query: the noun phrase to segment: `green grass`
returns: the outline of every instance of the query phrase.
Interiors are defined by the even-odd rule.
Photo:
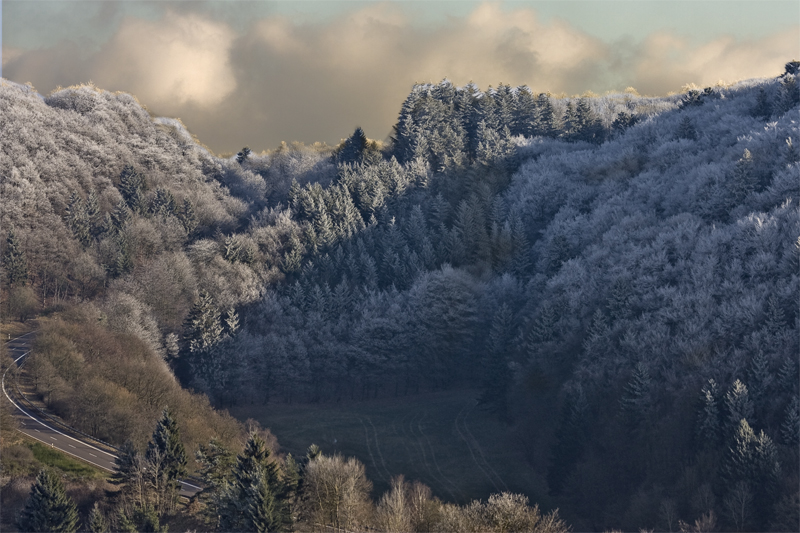
[[[366,402],[353,402],[334,404],[278,404],[237,406],[231,409],[231,414],[242,420],[253,418],[276,434],[283,451],[302,456],[310,444],[315,443],[327,454],[339,453],[359,458],[366,466],[367,474],[374,484],[374,496],[378,496],[387,489],[392,476],[403,474],[407,480],[419,480],[431,487],[435,495],[446,501],[465,502],[474,498],[486,498],[489,494],[507,490],[524,493],[534,501],[546,500],[545,482],[532,474],[508,427],[477,407],[474,391],[456,391]]]
[[[60,470],[76,478],[88,478],[101,477],[103,474],[98,470],[84,463],[74,459],[57,450],[48,447],[38,442],[35,442],[28,445],[32,452],[35,459],[43,464]]]

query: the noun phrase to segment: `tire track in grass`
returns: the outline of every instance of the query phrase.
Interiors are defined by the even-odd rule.
[[[384,476],[380,473],[380,469],[377,463],[373,454],[368,431],[366,426],[363,421],[359,416],[354,417],[360,422],[364,430],[365,438],[367,449],[369,456],[374,468],[379,475]],[[386,479],[387,483],[390,480]]]
[[[495,482],[495,481],[487,471],[483,467],[477,458],[470,443],[459,426],[459,418],[463,416],[463,412],[467,409],[467,405],[461,409],[456,417],[454,425],[459,436],[465,443],[475,464],[479,468],[486,478],[495,488],[500,493],[500,489]]]
[[[387,480],[391,480],[391,475],[387,467],[383,456],[380,447],[377,431],[370,417],[366,417],[367,421],[372,428],[375,441],[375,445],[377,453],[379,457],[384,471],[386,475]]]
[[[486,467],[491,472],[504,488],[508,492],[508,488],[501,476],[497,472],[488,462],[479,443],[470,430],[467,424],[467,415],[474,409],[474,405],[462,418],[462,424],[466,432],[471,439],[474,446]]]
[[[458,492],[460,492],[458,487],[453,483],[451,479],[442,472],[440,465],[435,455],[435,451],[428,436],[424,431],[422,427],[422,421],[427,415],[427,411],[424,409],[423,414],[418,423],[418,429],[421,435],[425,440],[429,448],[433,462],[441,478],[454,489]],[[455,498],[455,494],[451,490],[447,489],[450,494]]]
[[[421,438],[414,433],[414,421],[419,413],[415,413],[409,422],[409,431],[416,442],[422,456],[423,463],[430,477],[439,485],[442,490],[446,490],[455,499],[455,494],[447,487],[447,483],[436,475],[431,468],[428,462],[423,442],[422,442]],[[420,420],[422,416],[420,415]]]

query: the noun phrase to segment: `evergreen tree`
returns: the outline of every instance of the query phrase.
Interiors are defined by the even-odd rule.
[[[627,424],[634,430],[641,429],[649,420],[652,403],[651,392],[652,384],[652,380],[646,365],[641,362],[636,365],[629,381],[625,387],[623,395],[620,401],[623,417]]]
[[[150,213],[154,215],[159,215],[163,216],[176,214],[176,208],[177,208],[174,196],[169,190],[161,188],[157,188],[150,204]]]
[[[784,420],[781,426],[781,435],[783,443],[787,446],[792,447],[796,450],[800,442],[800,399],[796,395],[790,402],[786,409],[785,413]]]
[[[126,440],[115,459],[115,463],[116,467],[115,471],[112,475],[112,481],[116,484],[128,484],[137,475],[139,458],[138,452],[131,440]]]
[[[698,415],[697,435],[704,447],[709,447],[714,448],[719,442],[722,435],[722,430],[720,420],[720,413],[718,397],[719,393],[719,389],[717,384],[714,379],[709,379],[703,387],[701,391],[701,409]]]
[[[262,438],[256,433],[252,431],[242,453],[238,455],[231,483],[225,486],[220,496],[219,513],[219,528],[224,531],[275,531],[285,528],[290,519],[285,503],[280,497],[285,494],[276,463],[271,458],[271,453]]]
[[[99,202],[95,189],[91,189],[87,195],[86,206],[85,210],[89,228],[92,236],[96,236],[101,232]]]
[[[167,497],[171,497],[174,503],[177,499],[180,489],[180,478],[186,476],[187,458],[185,449],[181,440],[179,427],[168,409],[164,409],[161,417],[157,424],[147,448],[145,456],[149,463],[154,464],[158,462],[161,466],[166,482]]]
[[[251,149],[249,147],[245,146],[242,150],[237,153],[237,157],[236,158],[237,162],[241,165],[248,160],[249,157],[251,153]]]
[[[767,361],[760,349],[751,360],[748,372],[749,393],[755,410],[762,414],[765,407],[766,397],[771,387],[773,381],[773,377],[769,369]]]
[[[89,515],[88,531],[92,533],[109,533],[109,526],[104,514],[100,511],[99,505],[96,501]]]
[[[335,162],[339,164],[356,164],[362,162],[368,144],[368,140],[364,132],[361,127],[357,127],[349,138],[342,142],[333,155]]]
[[[3,261],[8,281],[8,286],[11,287],[20,285],[23,286],[28,282],[28,266],[25,254],[21,247],[21,244],[13,228],[8,233],[6,244],[6,249],[3,257]]]
[[[616,117],[612,124],[612,129],[616,134],[620,134],[637,123],[638,119],[636,115],[631,114],[624,111],[621,111]]]
[[[780,387],[784,392],[792,394],[797,390],[800,377],[798,373],[798,363],[795,356],[787,356],[778,373],[778,383]]]
[[[771,115],[772,111],[772,107],[766,92],[764,88],[760,88],[759,93],[757,97],[757,102],[755,107],[753,110],[753,116],[764,119],[768,119]]]
[[[745,148],[742,158],[737,161],[731,181],[730,188],[734,203],[738,205],[745,199],[745,197],[756,189],[757,181],[757,176],[753,169],[754,165],[751,152]]]
[[[86,207],[82,199],[77,193],[73,192],[70,197],[65,216],[67,223],[77,240],[84,246],[88,246],[91,242],[91,229]]]
[[[734,428],[739,427],[739,422],[743,419],[750,421],[753,419],[753,406],[749,394],[748,388],[738,378],[732,385],[725,398],[725,405],[727,410],[729,427]]]
[[[119,190],[128,208],[135,213],[140,213],[145,209],[144,200],[144,193],[145,183],[143,175],[129,165],[124,167],[120,175],[120,181]]]
[[[537,105],[538,117],[537,124],[538,128],[535,134],[538,135],[552,137],[556,135],[557,129],[555,113],[549,94],[541,93],[537,96]]]
[[[224,330],[222,325],[220,313],[209,293],[202,290],[187,318],[185,324],[185,339],[190,353],[205,352],[220,341]]]
[[[77,531],[78,519],[78,513],[75,503],[67,495],[61,479],[54,473],[48,470],[41,470],[36,479],[24,508],[21,513],[17,524],[20,531],[29,532],[56,532],[73,533]]]
[[[678,127],[676,134],[677,138],[681,139],[696,140],[697,138],[697,132],[691,120],[688,116],[684,115],[681,120]]]
[[[111,234],[118,234],[132,217],[132,213],[124,200],[120,200],[111,213],[109,218],[106,219],[106,225],[105,232]]]
[[[194,233],[198,223],[196,214],[192,203],[188,198],[184,198],[181,209],[178,212],[178,217],[187,233],[190,237]]]
[[[769,334],[774,336],[786,327],[786,321],[784,312],[778,299],[771,295],[767,302],[766,316],[764,326]]]
[[[548,470],[547,479],[551,494],[559,494],[566,480],[583,454],[584,448],[589,436],[589,405],[582,388],[578,388],[567,392],[561,411],[561,420],[556,433],[556,442],[552,451],[552,459]]]
[[[511,311],[506,304],[502,304],[493,318],[489,335],[487,355],[488,359],[481,397],[479,399],[479,403],[486,405],[498,414],[501,420],[506,420],[508,415],[508,394],[513,375],[509,365],[508,351],[513,329],[513,319]]]

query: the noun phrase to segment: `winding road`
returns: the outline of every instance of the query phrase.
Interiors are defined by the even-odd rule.
[[[71,436],[55,427],[28,407],[23,407],[14,394],[12,384],[5,380],[11,367],[2,374],[2,392],[14,407],[13,415],[18,425],[19,431],[32,438],[64,453],[68,454],[105,471],[112,472],[116,470],[116,455],[103,450],[80,438],[79,432],[74,430],[75,436]],[[30,353],[35,330],[5,342],[9,354],[17,367],[21,367],[25,359]],[[202,490],[202,488],[186,481],[181,480],[181,496],[190,498]],[[9,376],[9,382],[13,379]]]

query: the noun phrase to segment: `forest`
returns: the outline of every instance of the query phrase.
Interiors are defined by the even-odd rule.
[[[376,142],[359,127],[337,146],[289,144],[259,154],[246,147],[226,158],[212,154],[176,119],[153,117],[133,96],[86,85],[40,95],[31,87],[3,80],[0,86],[0,222],[4,321],[37,321],[39,330],[26,377],[45,406],[70,425],[120,448],[120,469],[104,492],[72,489],[71,526],[157,531],[164,527],[226,531],[320,530],[441,531],[793,531],[800,526],[799,270],[800,62],[791,61],[780,76],[687,90],[667,97],[641,97],[634,89],[602,95],[534,94],[528,87],[418,84],[403,102],[390,140]],[[289,405],[387,401],[446,391],[469,391],[480,409],[510,429],[523,460],[516,468],[546,481],[542,491],[475,494],[453,502],[418,481],[397,476],[381,496],[374,490],[361,459],[328,452],[310,443],[304,458],[280,449],[281,436],[225,412],[245,403],[276,412]],[[48,469],[37,476],[26,447],[12,437],[4,403],[2,493],[5,500],[32,485],[31,499],[3,512],[3,525],[24,528],[35,494],[67,492]],[[191,473],[207,487],[187,506],[177,503],[175,480]]]

